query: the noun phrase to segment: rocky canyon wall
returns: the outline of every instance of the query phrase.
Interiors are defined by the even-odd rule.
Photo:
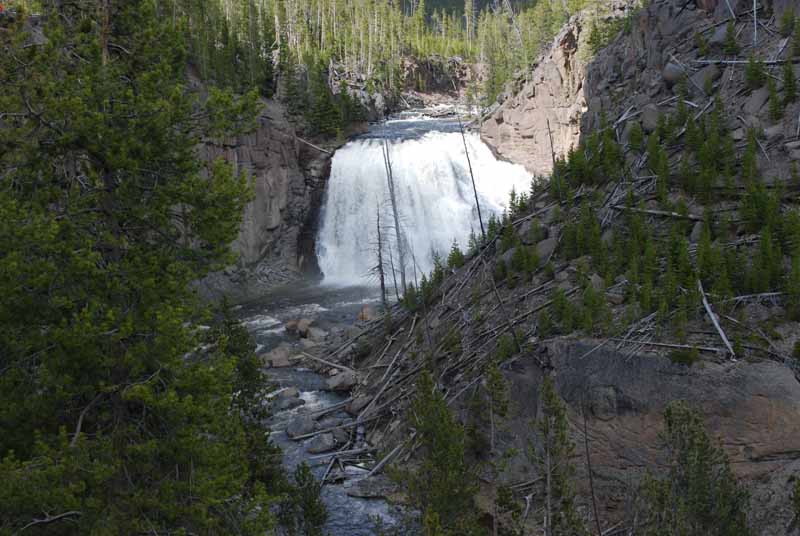
[[[286,119],[283,107],[275,101],[267,101],[254,132],[216,143],[205,144],[200,149],[202,159],[210,163],[220,157],[233,164],[237,170],[251,176],[254,189],[254,198],[245,210],[239,236],[231,246],[239,257],[237,264],[206,278],[200,285],[201,294],[211,298],[226,294],[237,300],[253,296],[271,288],[317,272],[314,242],[317,217],[330,167],[330,155],[302,142],[296,135],[294,128]]]
[[[589,54],[587,43],[591,29],[591,13],[576,14],[562,29],[529,72],[521,74],[509,84],[499,100],[482,119],[480,131],[482,137],[498,156],[525,166],[532,174],[547,175],[552,171],[553,156],[562,157],[578,145],[582,136],[597,126],[602,112],[613,120],[615,112],[630,105],[643,107],[664,89],[664,70],[670,62],[670,55],[692,38],[699,25],[721,24],[729,18],[731,8],[741,17],[751,17],[752,2],[748,0],[654,0],[644,12],[630,19],[629,32],[618,35],[607,48],[594,57]],[[762,19],[767,12],[778,20],[784,10],[797,4],[796,0],[769,0],[758,4]],[[627,16],[631,2],[611,0],[604,20]],[[709,34],[711,41],[724,37],[725,26],[721,25]],[[697,69],[690,67],[691,75]]]

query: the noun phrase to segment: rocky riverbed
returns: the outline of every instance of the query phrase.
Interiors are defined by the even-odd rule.
[[[400,518],[400,510],[384,500],[395,492],[395,486],[383,475],[367,476],[378,454],[365,439],[367,423],[357,424],[357,416],[361,408],[349,398],[349,391],[357,381],[357,376],[347,365],[347,357],[328,362],[330,348],[340,348],[339,357],[348,355],[356,350],[345,342],[370,326],[379,298],[371,288],[336,288],[310,285],[277,290],[264,298],[238,307],[238,315],[257,341],[259,354],[274,385],[270,398],[273,414],[271,419],[272,439],[283,451],[285,469],[290,473],[304,461],[311,466],[316,477],[323,481],[322,497],[328,509],[328,521],[325,527],[326,534],[348,536],[373,535],[378,521],[390,527]]]

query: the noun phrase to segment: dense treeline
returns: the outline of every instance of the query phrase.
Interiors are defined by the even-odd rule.
[[[252,128],[258,109],[256,93],[237,97],[219,89],[200,96],[186,80],[187,49],[183,21],[174,22],[164,4],[149,0],[102,2],[82,0],[47,5],[43,28],[32,30],[24,17],[0,19],[0,276],[0,527],[0,534],[262,534],[280,521],[287,526],[318,526],[325,518],[314,498],[319,486],[298,473],[295,488],[281,470],[280,455],[263,427],[265,382],[248,333],[224,314],[198,304],[190,283],[232,261],[229,245],[237,234],[243,208],[252,196],[247,176],[236,176],[229,165],[217,161],[209,171],[194,152],[201,139],[232,135]]]
[[[492,101],[509,78],[535,60],[538,53],[571,15],[587,7],[600,16],[606,7],[598,0],[539,0],[517,7],[507,0],[481,6],[473,0],[467,0],[457,9],[427,7],[425,0],[395,3],[381,0],[173,0],[173,17],[185,17],[188,22],[192,56],[201,76],[237,90],[256,87],[266,96],[274,95],[280,73],[286,78],[298,76],[298,65],[305,71],[321,71],[330,76],[334,70],[343,77],[362,83],[369,91],[399,92],[405,85],[404,61],[410,57],[457,56],[486,64],[489,70],[484,87],[474,90]],[[309,85],[307,77],[299,85],[304,89]]]
[[[162,8],[165,18],[185,31],[193,65],[201,78],[240,92],[255,88],[264,96],[271,97],[279,92],[278,79],[290,88],[289,101],[297,102],[297,93],[311,91],[312,79],[320,72],[329,80],[339,77],[349,79],[371,92],[398,93],[409,81],[405,79],[404,64],[411,57],[421,58],[437,55],[445,57],[459,56],[488,66],[483,86],[471,88],[470,95],[486,104],[493,102],[507,81],[535,61],[538,54],[569,18],[580,10],[587,9],[599,19],[608,8],[601,0],[534,0],[516,5],[508,0],[500,2],[437,2],[427,6],[425,0],[397,2],[372,0],[164,0]],[[593,49],[619,26],[595,23],[592,29]],[[13,3],[38,12],[45,3],[39,0],[21,0]],[[317,94],[299,95],[305,103],[316,103]],[[330,94],[338,93],[347,86],[327,87]],[[349,118],[341,118],[340,122],[346,124]]]

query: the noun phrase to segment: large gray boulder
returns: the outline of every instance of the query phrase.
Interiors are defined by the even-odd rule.
[[[316,436],[310,440],[307,449],[308,452],[314,454],[327,452],[334,449],[337,445],[337,443],[332,433],[323,433]]]
[[[348,371],[344,371],[330,378],[326,382],[326,388],[331,391],[338,392],[348,392],[357,382],[357,376],[352,372]]]
[[[309,416],[299,416],[290,422],[286,428],[286,433],[288,437],[293,439],[316,431],[317,427],[317,423]]]

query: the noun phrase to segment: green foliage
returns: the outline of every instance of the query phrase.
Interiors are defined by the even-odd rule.
[[[274,527],[273,505],[283,490],[281,473],[252,403],[259,398],[259,387],[247,381],[258,369],[244,332],[229,320],[204,332],[198,327],[213,318],[197,300],[190,284],[233,261],[228,244],[237,236],[244,206],[252,196],[247,177],[237,175],[222,161],[209,168],[195,157],[199,141],[235,135],[253,126],[258,110],[255,92],[240,98],[216,89],[203,98],[186,82],[187,44],[181,24],[148,0],[110,3],[108,34],[103,34],[97,4],[73,3],[47,3],[42,45],[30,46],[23,24],[0,33],[0,75],[3,81],[0,110],[21,112],[0,128],[0,291],[0,353],[4,357],[0,381],[0,494],[0,533],[15,533],[45,513],[75,512],[49,524],[47,530],[57,534],[146,533],[258,534]]]
[[[554,536],[577,536],[588,534],[577,508],[574,484],[575,468],[571,461],[574,454],[574,445],[570,439],[565,405],[557,393],[552,379],[547,375],[541,384],[539,401],[541,417],[535,423],[536,441],[530,445],[528,454],[532,461],[536,464],[544,482],[548,483],[541,492],[546,504],[550,505],[549,511],[546,507],[543,515],[547,518],[546,526],[550,526],[550,533]]]
[[[672,351],[669,355],[670,360],[674,363],[683,365],[691,368],[700,359],[699,352],[695,347],[691,349],[679,349]]]
[[[782,118],[784,111],[783,107],[784,103],[778,94],[776,85],[774,80],[770,77],[767,82],[769,94],[768,104],[770,117],[773,121],[778,121]]]
[[[290,500],[284,505],[284,509],[281,513],[283,525],[291,536],[323,536],[323,527],[328,517],[327,509],[321,497],[321,489],[308,464],[304,462],[296,467],[293,475],[294,479],[295,490]]]
[[[763,86],[767,78],[764,64],[756,58],[752,53],[748,60],[745,71],[745,81],[747,86],[751,91],[759,88]]]
[[[495,360],[486,368],[486,389],[489,395],[491,402],[491,408],[495,415],[501,417],[506,417],[509,411],[510,399],[509,387]]]
[[[342,117],[328,85],[328,74],[323,64],[318,63],[311,68],[310,87],[310,95],[311,103],[308,109],[307,119],[312,133],[325,136],[334,136],[342,127]]]
[[[792,263],[791,270],[788,277],[787,284],[787,289],[788,297],[787,304],[788,314],[791,319],[796,320],[800,320],[800,255],[796,254],[792,259]]]
[[[528,278],[538,269],[540,262],[535,248],[521,245],[514,250],[511,261],[511,269],[518,273],[524,274]]]
[[[635,121],[632,127],[630,132],[629,143],[632,149],[640,152],[643,150],[644,138],[644,132],[639,122]]]
[[[509,271],[507,266],[504,260],[501,257],[496,263],[493,272],[493,278],[497,281],[502,281],[506,279],[509,275]]]
[[[502,228],[499,247],[500,252],[503,253],[519,245],[520,241],[515,232],[514,228],[509,219],[506,219]]]
[[[736,31],[735,24],[733,20],[728,22],[726,29],[726,33],[725,40],[723,45],[723,49],[725,54],[733,56],[739,54],[740,48],[736,39]]]
[[[552,311],[552,320],[558,324],[560,333],[569,333],[573,331],[575,324],[575,309],[573,305],[566,296],[566,292],[559,288],[554,291]]]
[[[708,41],[701,31],[695,34],[695,45],[698,49],[701,56],[707,56],[710,50]]]
[[[785,37],[789,37],[794,30],[796,22],[794,8],[788,6],[784,11],[781,17],[780,22],[780,33]]]
[[[503,363],[517,353],[517,347],[513,335],[509,333],[504,333],[498,340],[495,352],[495,360],[499,363]]]
[[[674,402],[667,406],[664,415],[665,424],[664,439],[669,460],[669,470],[659,477],[649,476],[645,482],[642,495],[644,500],[647,525],[646,534],[658,535],[666,533],[693,536],[746,536],[752,533],[747,525],[748,494],[737,482],[727,457],[721,448],[714,446],[705,429],[700,415],[682,402]]]
[[[791,46],[790,51],[791,56],[796,57],[800,57],[800,17],[796,17],[795,28],[793,33]]]
[[[446,352],[458,355],[458,354],[462,353],[462,338],[461,333],[458,329],[454,328],[449,330],[442,341],[442,349]]]
[[[422,513],[424,524],[430,530],[427,534],[448,535],[479,533],[473,497],[477,490],[477,483],[474,471],[465,458],[465,434],[463,426],[457,422],[450,410],[444,397],[436,387],[431,374],[424,370],[417,381],[416,396],[411,406],[412,423],[421,442],[421,457],[419,467],[405,478],[409,493],[415,505]]]
[[[588,40],[588,44],[591,55],[595,55],[601,50],[608,46],[610,43],[619,33],[622,29],[627,19],[617,18],[601,20],[593,19]]]
[[[791,62],[786,62],[782,68],[783,80],[783,84],[784,104],[788,104],[794,102],[797,98],[797,82],[793,66]]]
[[[501,229],[501,223],[495,215],[491,214],[487,223],[486,236],[487,243],[495,239],[498,235]]]
[[[448,268],[455,269],[461,268],[464,265],[465,261],[464,255],[460,249],[457,242],[454,241],[447,259],[447,264]]]

